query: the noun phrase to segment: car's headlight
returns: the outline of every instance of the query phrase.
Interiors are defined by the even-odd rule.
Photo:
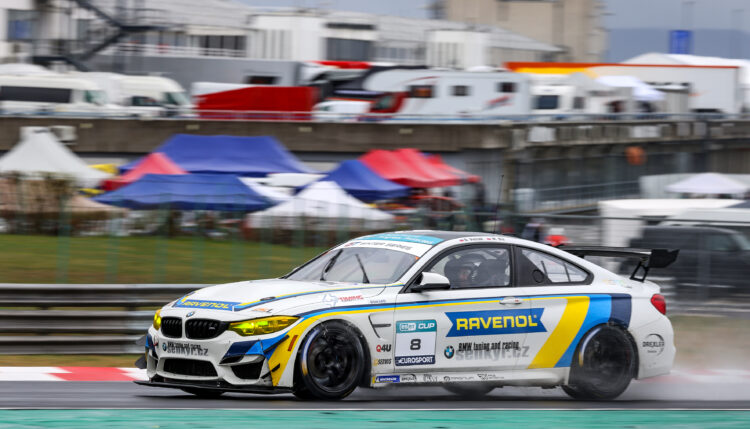
[[[269,317],[249,320],[230,323],[228,330],[235,332],[242,336],[247,336],[262,335],[277,332],[286,328],[293,324],[299,317],[287,316],[273,316]]]
[[[154,329],[158,331],[160,329],[161,323],[161,314],[160,316],[161,309],[160,309],[156,311],[153,320],[153,325]]]

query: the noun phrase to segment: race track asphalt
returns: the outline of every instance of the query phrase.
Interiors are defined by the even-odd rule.
[[[370,410],[389,409],[412,410],[491,409],[644,409],[662,410],[671,409],[750,410],[750,380],[734,380],[716,382],[704,381],[635,381],[625,393],[615,401],[599,402],[583,402],[570,399],[559,389],[522,388],[508,387],[494,390],[491,394],[479,399],[458,397],[438,387],[411,387],[397,386],[381,389],[359,389],[346,399],[338,402],[300,401],[289,394],[269,395],[229,394],[217,399],[201,399],[178,390],[140,386],[130,382],[40,382],[36,381],[18,382],[0,382],[0,409],[30,409],[51,408],[74,409],[230,409],[341,410]]]

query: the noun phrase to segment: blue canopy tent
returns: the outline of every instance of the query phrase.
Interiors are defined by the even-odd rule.
[[[349,160],[343,162],[335,169],[330,172],[319,181],[333,181],[353,196],[364,201],[371,201],[395,198],[406,196],[409,194],[409,187],[385,179],[378,175],[363,163],[358,160]]]
[[[167,175],[147,174],[133,183],[94,198],[98,202],[111,205],[139,210],[159,209],[166,208],[177,210],[201,210],[238,211],[247,212],[265,209],[275,204],[262,195],[257,193],[241,182],[236,176],[221,174],[205,174]]]
[[[263,177],[271,173],[317,173],[305,166],[275,138],[268,136],[229,136],[221,135],[213,136],[178,134],[173,136],[153,151],[166,154],[176,164],[183,169],[191,173],[228,174],[253,177]],[[141,160],[137,160],[120,167],[121,173],[127,172]]]

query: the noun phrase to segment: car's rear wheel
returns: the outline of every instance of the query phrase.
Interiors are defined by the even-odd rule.
[[[181,390],[201,398],[209,399],[213,398],[217,398],[223,394],[224,392],[220,390],[212,389],[187,388],[186,388],[182,388]]]
[[[562,388],[570,396],[576,399],[589,400],[607,400],[616,398],[627,389],[635,373],[635,348],[631,340],[623,330],[617,327],[604,325],[596,328],[587,334],[581,341],[578,346],[571,365],[569,384]]]
[[[365,370],[366,355],[362,341],[354,328],[344,322],[336,321],[330,321],[322,324],[312,330],[303,341],[296,363],[296,374],[293,392],[300,399],[314,399],[335,400],[344,398],[353,392],[361,380]]]
[[[449,384],[442,387],[452,393],[466,397],[472,398],[476,398],[481,397],[487,394],[493,390],[495,386],[491,386],[480,384],[469,384],[465,385],[457,384]]]

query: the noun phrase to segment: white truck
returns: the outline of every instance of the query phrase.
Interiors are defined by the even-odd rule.
[[[495,117],[527,115],[531,112],[530,81],[527,75],[510,72],[474,72],[428,69],[407,70],[397,69],[375,73],[365,79],[363,86],[366,90],[386,93],[374,101],[370,109],[371,113],[381,114],[465,117],[480,116],[488,116]]]

